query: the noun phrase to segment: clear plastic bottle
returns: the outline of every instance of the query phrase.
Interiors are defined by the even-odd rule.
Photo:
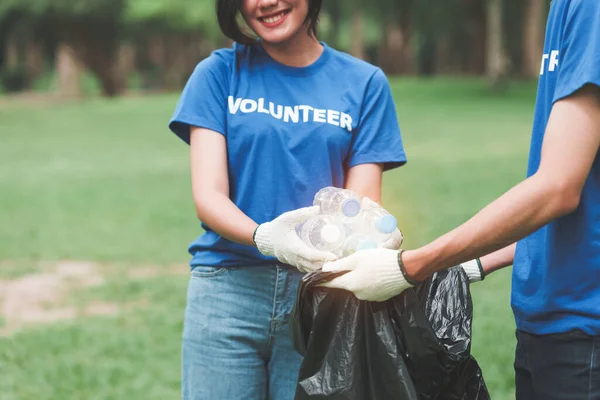
[[[350,255],[358,251],[377,248],[378,244],[374,240],[368,236],[362,233],[353,233],[346,237],[346,239],[338,252],[339,257],[345,257]]]
[[[337,219],[331,216],[319,215],[308,220],[296,228],[298,234],[304,243],[318,250],[325,251],[329,251],[333,252],[342,246],[346,238],[346,233],[343,225],[341,225]]]
[[[338,215],[345,218],[354,218],[361,212],[361,201],[358,195],[354,192],[350,190],[333,187],[326,187],[317,192],[314,198],[313,205],[319,206],[322,214],[329,215]]]
[[[365,210],[360,214],[357,223],[353,227],[352,231],[362,233],[370,237],[378,244],[380,244],[391,238],[393,233],[397,227],[397,222],[396,218],[384,209],[379,207]]]

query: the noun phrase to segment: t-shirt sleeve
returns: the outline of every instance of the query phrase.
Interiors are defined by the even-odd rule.
[[[169,128],[186,143],[190,144],[190,127],[194,126],[211,130],[226,135],[227,94],[229,86],[230,66],[225,57],[215,52],[198,64],[186,84],[183,90],[169,124]]]
[[[600,2],[596,0],[572,0],[568,12],[567,21],[559,56],[560,68],[554,98],[554,102],[571,95],[587,84],[592,84],[600,86]]]
[[[348,168],[361,164],[372,163],[382,163],[385,171],[405,164],[407,160],[403,146],[400,129],[390,87],[386,77],[382,70],[378,68],[371,78],[365,93],[360,119],[353,138],[349,154],[346,163]]]

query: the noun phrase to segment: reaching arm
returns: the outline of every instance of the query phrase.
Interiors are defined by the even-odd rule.
[[[494,252],[487,255],[481,257],[480,261],[485,275],[488,275],[495,271],[511,265],[513,264],[516,247],[516,243],[512,244]]]
[[[402,252],[380,249],[362,251],[340,260],[325,265],[322,270],[334,272],[348,270],[349,272],[331,281],[324,286],[352,291],[359,299],[374,301],[387,300],[435,272],[489,254],[484,261],[489,266],[483,268],[493,270],[511,262],[514,252],[510,245],[559,217],[574,211],[578,207],[580,195],[600,146],[600,87],[588,86],[569,97],[556,103],[551,113],[543,145],[541,163],[537,173],[510,190],[464,224],[433,242],[416,250]],[[505,248],[499,252],[490,253]]]
[[[555,103],[550,116],[542,149],[541,161],[538,171],[528,179],[511,189],[464,224],[428,245],[413,251],[407,251],[402,255],[407,274],[417,280],[425,279],[432,273],[495,251],[511,244],[534,232],[555,219],[572,212],[578,207],[580,195],[600,146],[600,88],[591,85],[585,87],[570,97]]]

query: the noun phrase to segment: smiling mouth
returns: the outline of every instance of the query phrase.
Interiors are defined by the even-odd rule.
[[[265,23],[270,24],[276,23],[283,18],[283,17],[291,12],[291,10],[283,10],[283,11],[267,16],[258,18],[260,21]]]

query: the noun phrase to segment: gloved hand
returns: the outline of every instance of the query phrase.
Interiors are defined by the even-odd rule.
[[[405,272],[401,256],[403,250],[396,251],[387,249],[372,249],[357,252],[345,258],[324,264],[322,272],[331,272],[350,271],[345,274],[319,286],[346,290],[354,293],[359,300],[374,301],[380,302],[385,301],[400,294],[405,290],[419,283],[410,279]],[[460,265],[469,277],[470,282],[476,282],[484,279],[484,273],[478,258]]]
[[[391,238],[385,242],[381,244],[381,247],[387,249],[396,250],[400,249],[403,242],[403,236],[400,230],[397,228],[392,234]],[[371,208],[382,208],[379,204],[375,202],[368,197],[364,197],[362,201],[362,206],[363,210],[367,210]]]
[[[466,273],[471,283],[484,280],[485,274],[483,268],[479,259],[471,260],[467,262],[460,264],[463,269]]]
[[[347,257],[324,265],[322,271],[328,272],[351,271],[320,286],[341,289],[353,292],[358,299],[378,302],[385,301],[401,293],[408,288],[413,287],[416,283],[408,278],[400,263],[402,250],[398,251],[386,249],[371,249],[357,252]]]
[[[320,251],[310,247],[302,241],[296,231],[296,226],[319,214],[319,207],[314,206],[299,209],[284,213],[270,222],[261,224],[256,228],[253,239],[259,251],[266,256],[273,256],[283,263],[291,265],[297,268],[302,272],[311,272],[317,270],[327,261],[331,261],[337,258],[333,253]]]

